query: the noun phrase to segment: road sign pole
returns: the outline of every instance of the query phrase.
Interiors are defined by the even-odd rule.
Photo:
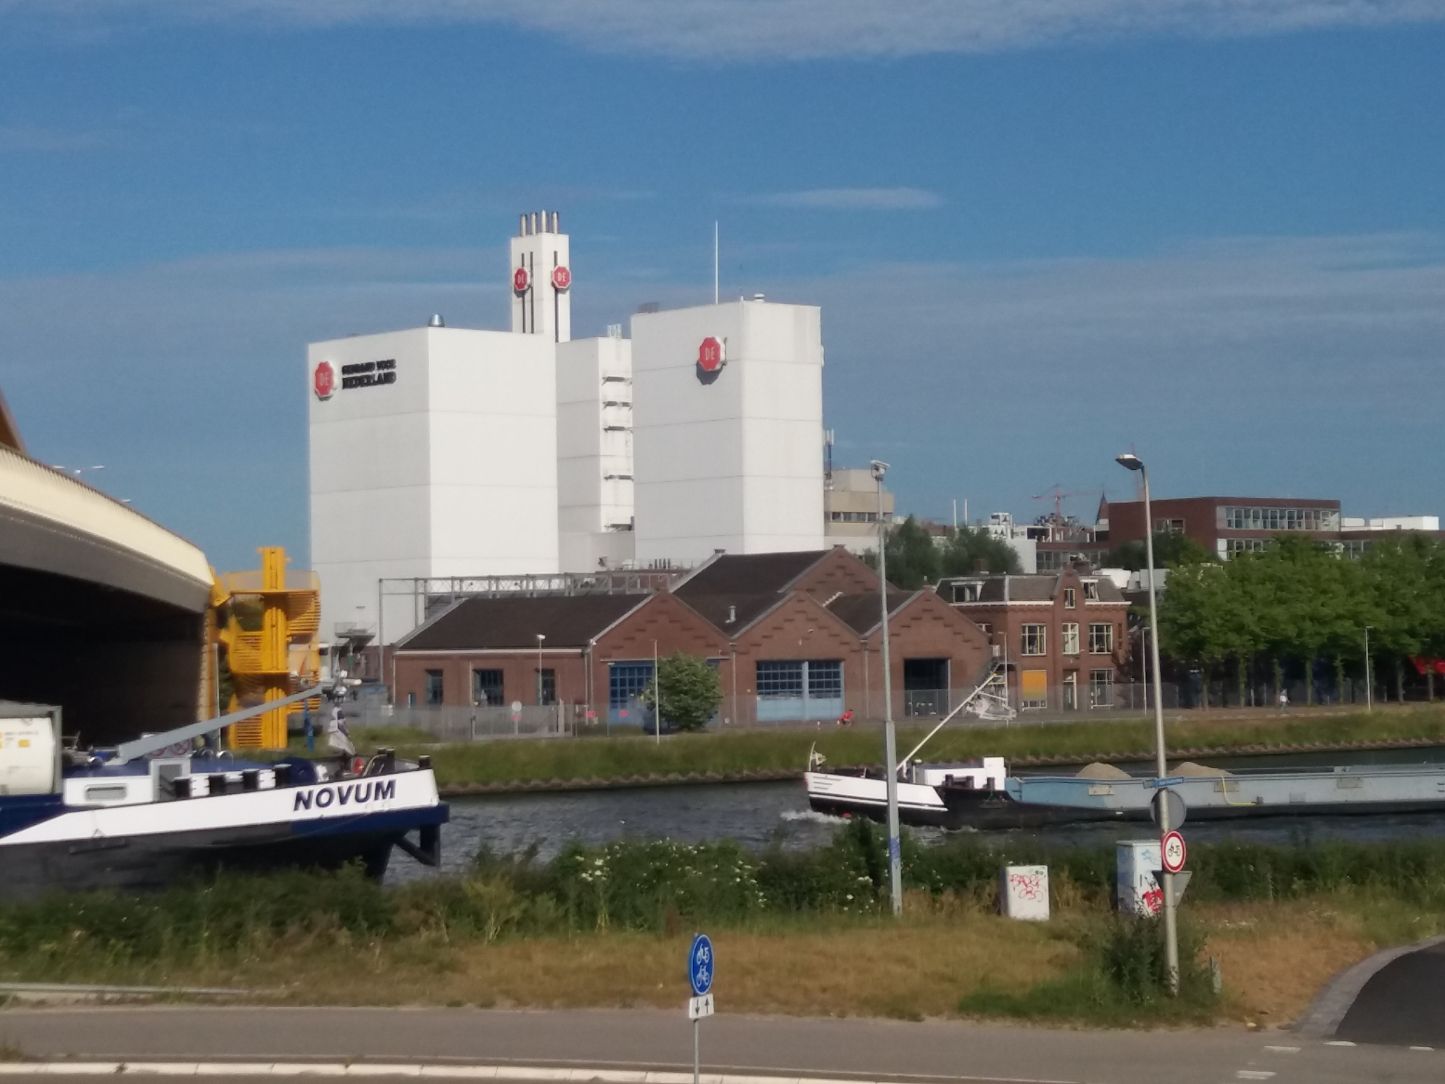
[[[693,1084],[700,1084],[699,1078],[700,1074],[699,1047],[700,1025],[700,1018],[693,1020],[694,1042],[694,1051]]]

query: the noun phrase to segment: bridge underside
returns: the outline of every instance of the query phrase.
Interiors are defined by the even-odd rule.
[[[179,726],[196,721],[206,639],[205,616],[138,595],[55,574],[0,564],[0,700],[62,705],[65,734],[78,735],[84,744],[110,744],[140,734]]]

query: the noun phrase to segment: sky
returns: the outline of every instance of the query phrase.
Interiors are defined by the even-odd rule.
[[[1007,510],[1031,520],[1054,506],[1091,520],[1100,494],[1130,500],[1135,482],[1112,459],[1130,448],[1148,463],[1154,495],[1338,497],[1347,516],[1445,513],[1445,0],[406,0],[0,0],[0,385],[33,456],[67,468],[199,544],[218,569],[254,568],[260,545],[284,545],[298,564],[308,561],[306,342],[422,324],[436,311],[452,326],[507,326],[507,242],[522,211],[557,209],[572,246],[574,335],[600,334],[648,301],[668,307],[711,300],[713,222],[720,223],[722,296],[753,295],[822,306],[825,414],[840,467],[885,458],[901,510],[939,519]]]

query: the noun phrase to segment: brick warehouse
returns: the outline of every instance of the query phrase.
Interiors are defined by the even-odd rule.
[[[473,597],[460,599],[399,642],[394,657],[398,700],[424,706],[568,703],[588,718],[623,723],[637,721],[637,695],[652,679],[654,657],[681,652],[708,659],[717,668],[724,696],[723,723],[746,724],[804,720],[830,721],[849,708],[863,718],[882,714],[881,619],[878,577],[864,562],[839,547],[825,551],[716,556],[668,590],[645,594]],[[971,620],[929,589],[888,593],[894,714],[933,715],[945,710],[981,678],[992,657],[987,635]]]

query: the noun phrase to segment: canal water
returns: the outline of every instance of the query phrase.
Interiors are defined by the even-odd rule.
[[[554,856],[571,840],[594,846],[617,840],[666,838],[687,843],[732,839],[753,850],[773,845],[802,850],[826,844],[845,821],[810,812],[801,778],[796,781],[652,787],[452,799],[450,824],[443,830],[443,873],[464,871],[482,847],[498,854],[519,853],[534,845],[542,861]],[[1445,837],[1445,813],[1348,817],[1270,817],[1230,822],[1185,823],[1190,842],[1210,842],[1228,839],[1276,844],[1311,839],[1343,839],[1365,842],[1424,837]],[[1212,758],[1208,763],[1230,770],[1348,763],[1445,764],[1444,747],[1363,753],[1294,755],[1283,757]],[[1107,824],[981,832],[979,837],[999,841],[1033,839],[1102,847],[1116,840],[1149,837],[1148,824]],[[430,872],[397,854],[388,880],[396,882],[427,876]],[[924,842],[943,840],[953,834],[931,829],[910,829]]]

